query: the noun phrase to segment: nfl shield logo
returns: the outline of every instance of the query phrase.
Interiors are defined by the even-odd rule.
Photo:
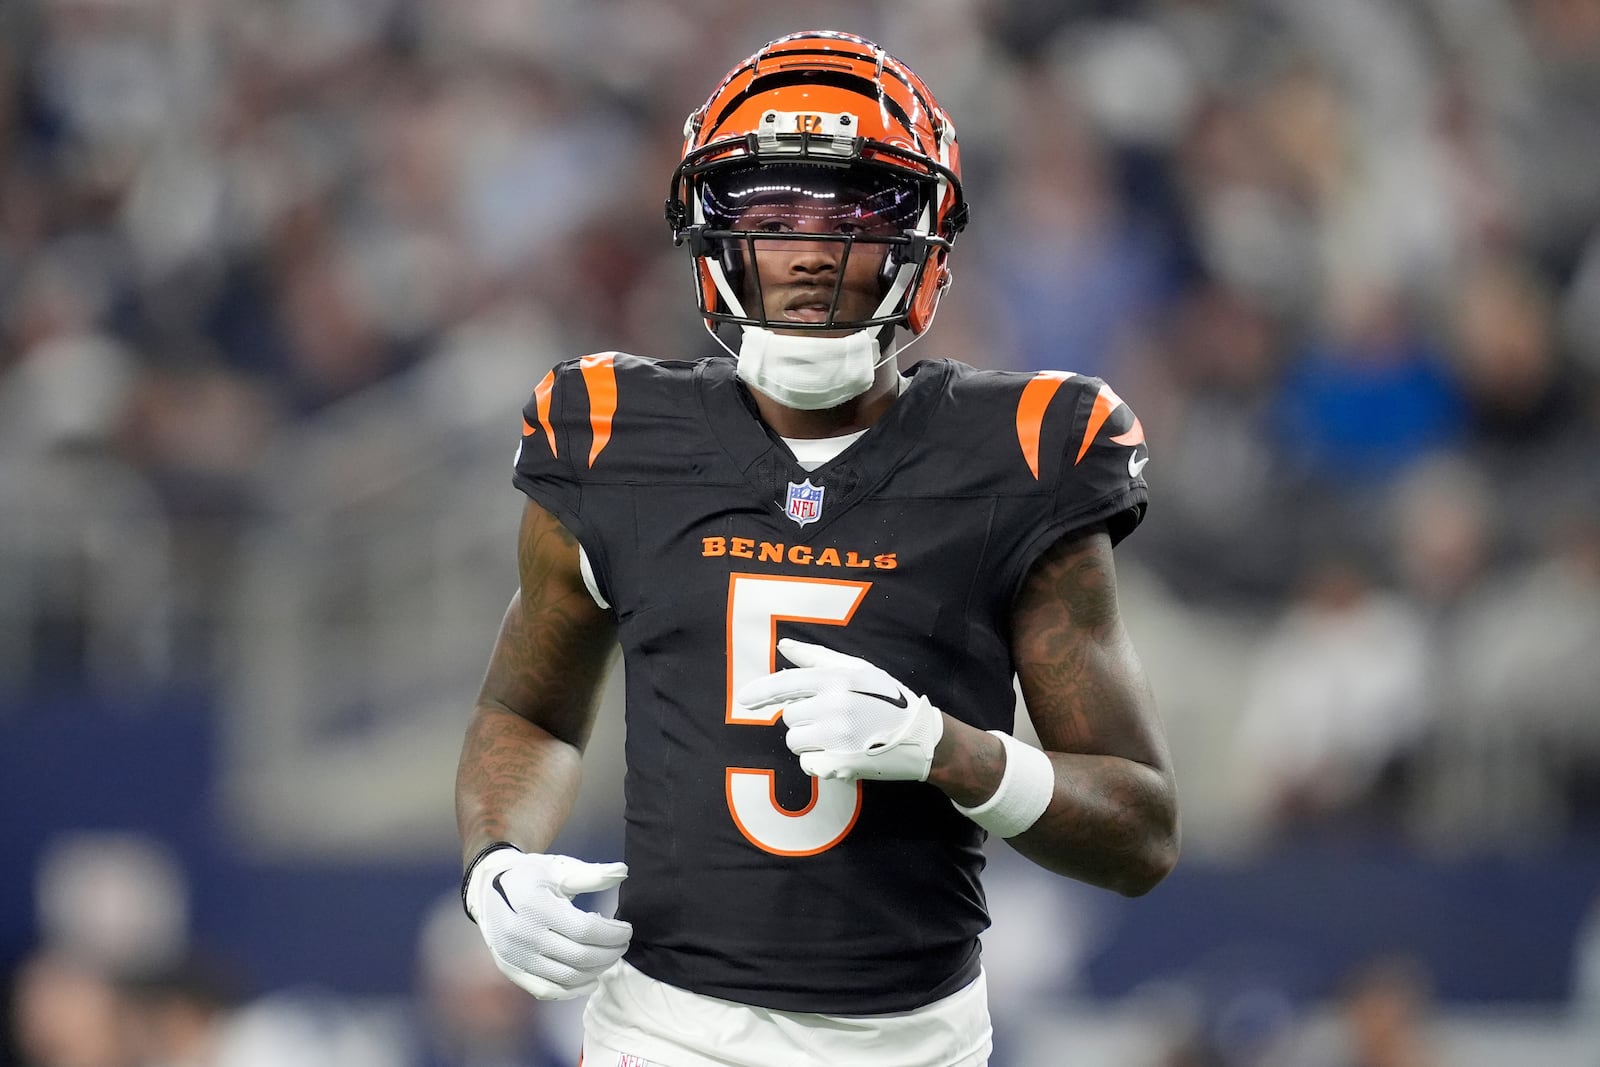
[[[786,515],[801,526],[819,520],[822,507],[824,492],[824,487],[813,485],[808,478],[801,483],[788,483],[786,510]]]

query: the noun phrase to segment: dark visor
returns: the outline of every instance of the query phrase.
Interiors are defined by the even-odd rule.
[[[897,177],[881,169],[863,166],[846,168],[801,164],[752,163],[717,170],[706,175],[702,183],[702,202],[708,229],[737,230],[740,218],[755,210],[770,210],[790,218],[824,221],[834,227],[845,223],[864,231],[900,233],[916,226],[924,203],[920,183]]]

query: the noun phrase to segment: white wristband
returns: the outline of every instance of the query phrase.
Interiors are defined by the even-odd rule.
[[[1045,811],[1052,799],[1055,781],[1053,766],[1045,753],[999,730],[990,730],[1006,748],[1006,763],[1002,778],[993,795],[981,804],[971,808],[955,803],[957,810],[991,833],[1003,838],[1013,837],[1029,829]]]

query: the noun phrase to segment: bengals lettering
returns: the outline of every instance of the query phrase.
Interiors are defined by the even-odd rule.
[[[702,538],[702,556],[707,558],[725,556],[774,563],[786,563],[803,566],[833,567],[863,569],[894,570],[897,566],[896,553],[882,553],[864,557],[853,551],[841,552],[831,547],[818,550],[806,544],[789,545],[740,537],[711,536]]]

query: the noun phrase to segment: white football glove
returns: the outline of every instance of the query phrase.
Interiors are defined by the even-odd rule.
[[[626,863],[593,864],[565,856],[523,852],[509,845],[481,854],[467,873],[462,896],[469,915],[478,925],[499,971],[535,998],[549,1000],[574,998],[596,988],[598,977],[624,953],[631,937],[631,924],[580,909],[571,900],[575,895],[611,889],[627,878]]]
[[[777,650],[796,667],[776,671],[743,686],[735,696],[736,703],[753,710],[782,705],[788,746],[808,774],[825,779],[926,780],[943,727],[943,714],[924,697],[913,693],[886,672],[867,661],[806,642],[788,639],[778,641]]]

